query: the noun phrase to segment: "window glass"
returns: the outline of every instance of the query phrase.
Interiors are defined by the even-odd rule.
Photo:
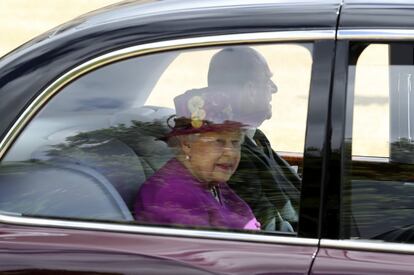
[[[388,44],[354,45],[351,51],[351,62],[349,66],[347,115],[345,141],[344,177],[342,182],[341,223],[342,237],[346,238],[367,239],[378,239],[395,242],[414,242],[414,229],[412,219],[414,212],[414,160],[413,155],[414,151],[412,133],[414,129],[413,112],[414,95],[412,89],[414,69],[413,56],[413,45],[397,44]],[[356,64],[352,64],[352,60],[357,60]]]
[[[357,66],[350,67],[350,70],[356,70],[356,72],[350,72],[350,75],[355,74],[354,122],[352,131],[353,135],[352,140],[352,156],[389,157],[389,77],[388,54],[388,45],[381,45],[375,44],[368,47],[360,56],[358,60]]]
[[[27,126],[8,152],[0,165],[0,211],[21,215],[52,218],[63,217],[84,220],[98,220],[157,225],[244,230],[282,231],[294,234],[297,226],[308,98],[312,63],[312,44],[269,44],[267,45],[219,47],[166,52],[137,57],[107,65],[83,76],[68,85],[48,102]]]

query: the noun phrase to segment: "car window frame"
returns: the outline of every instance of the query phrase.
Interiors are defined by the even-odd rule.
[[[409,254],[414,254],[414,245],[402,243],[381,242],[377,240],[359,239],[341,239],[340,236],[341,187],[345,171],[344,164],[347,158],[350,159],[351,153],[345,142],[345,122],[353,114],[347,114],[347,105],[353,104],[353,91],[349,92],[347,88],[348,76],[348,66],[355,65],[358,58],[367,45],[379,43],[388,44],[399,42],[404,43],[414,43],[414,30],[410,29],[393,29],[355,28],[351,29],[343,28],[339,28],[337,35],[337,42],[335,58],[334,79],[332,90],[332,94],[330,116],[330,130],[331,134],[330,143],[330,166],[327,175],[328,180],[324,182],[323,188],[322,211],[323,218],[322,220],[320,248],[358,250],[376,252],[387,252]],[[354,55],[350,54],[352,51]]]
[[[7,133],[0,144],[0,161],[21,132],[39,110],[56,94],[70,82],[95,69],[114,62],[142,55],[172,50],[230,45],[274,43],[294,43],[309,42],[314,44],[314,49],[305,143],[303,180],[301,198],[301,202],[304,202],[300,212],[298,236],[283,236],[283,233],[278,232],[273,235],[241,233],[160,227],[94,222],[72,221],[61,219],[46,219],[8,215],[0,212],[0,222],[22,225],[60,227],[76,229],[109,231],[135,233],[207,238],[277,243],[287,243],[295,245],[317,245],[320,231],[320,219],[321,185],[324,178],[322,171],[327,159],[327,152],[325,146],[330,86],[335,42],[335,31],[324,29],[320,30],[300,30],[236,34],[169,40],[138,45],[114,51],[94,58],[72,69],[62,76],[58,77],[35,98]],[[321,102],[325,103],[321,110]]]

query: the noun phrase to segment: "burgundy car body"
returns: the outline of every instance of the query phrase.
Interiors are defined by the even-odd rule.
[[[25,110],[39,95],[65,73],[93,59],[127,47],[190,39],[206,38],[207,40],[226,35],[242,35],[242,39],[233,39],[232,43],[245,43],[245,38],[251,35],[282,32],[288,34],[283,41],[297,41],[295,35],[303,33],[299,40],[306,40],[306,33],[311,34],[308,39],[315,43],[304,157],[295,161],[303,164],[303,177],[298,235],[234,232],[185,229],[60,219],[17,216],[6,213],[0,214],[0,272],[7,274],[402,274],[411,274],[414,269],[412,258],[414,249],[411,245],[358,240],[340,240],[339,219],[340,183],[342,174],[341,162],[344,130],[348,51],[349,43],[356,41],[397,41],[405,36],[414,39],[414,5],[408,1],[336,1],[256,1],[228,0],[221,1],[128,1],[76,19],[31,41],[0,59],[0,159],[4,157],[15,138],[16,125],[25,120]],[[401,36],[395,29],[408,31]],[[220,39],[207,45],[220,45]],[[311,36],[313,32],[319,33],[321,37]]]

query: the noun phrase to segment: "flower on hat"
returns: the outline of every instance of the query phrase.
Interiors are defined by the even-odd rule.
[[[200,96],[196,95],[196,96],[191,97],[188,101],[187,105],[188,109],[191,113],[195,112],[203,107],[205,102],[204,103],[204,99]]]
[[[204,99],[200,96],[193,96],[188,102],[187,106],[191,114],[191,123],[192,127],[197,128],[199,128],[203,125],[203,121],[206,116],[206,112],[203,108],[204,104],[205,104]]]
[[[231,99],[226,95],[219,93],[210,92],[199,95],[195,95],[191,97],[187,102],[187,108],[190,114],[191,122],[191,126],[196,129],[202,127],[205,120],[215,123],[221,123],[233,119],[233,110],[231,104]]]

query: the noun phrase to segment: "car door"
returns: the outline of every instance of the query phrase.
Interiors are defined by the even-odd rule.
[[[16,121],[9,127],[3,122],[2,132],[0,175],[0,271],[5,272],[28,273],[169,274],[307,274],[317,251],[322,173],[326,160],[326,134],[335,34],[332,28],[293,28],[263,32],[245,31],[234,33],[235,25],[228,34],[196,32],[193,37],[174,37],[175,32],[156,39],[133,40],[133,35],[119,37],[105,20],[106,31],[100,25],[96,33],[77,25],[73,39],[61,40],[50,35],[45,48],[39,45],[22,49],[1,75],[2,93],[17,91],[14,96],[4,97],[1,113],[5,122]],[[134,206],[141,185],[176,155],[161,138],[170,132],[169,118],[176,113],[175,99],[187,91],[208,86],[208,73],[212,57],[220,51],[247,47],[254,50],[267,64],[279,91],[271,97],[272,115],[250,132],[254,146],[251,156],[261,160],[266,150],[274,163],[261,170],[255,164],[244,171],[251,178],[241,178],[234,188],[264,226],[258,231],[175,223],[159,223],[138,221]],[[279,180],[299,193],[288,193],[282,206],[271,200],[277,196]],[[187,17],[174,17],[174,27],[184,29]],[[102,39],[102,48],[95,43],[89,47],[85,41],[92,38]],[[292,230],[280,227],[279,215],[281,220],[291,225]],[[288,165],[290,155],[294,155],[296,169]],[[118,28],[119,33],[140,29],[135,28]],[[257,197],[267,199],[270,204],[263,204]],[[51,53],[46,60],[38,57],[46,53]],[[11,102],[15,103],[9,113],[4,105],[12,106]],[[108,35],[114,40],[117,44],[109,44]],[[27,95],[30,85],[35,91]],[[258,132],[263,138],[253,139]],[[31,100],[23,101],[24,93]],[[27,62],[19,63],[19,56]],[[50,69],[56,63],[56,72]],[[286,16],[286,8],[280,11]],[[240,101],[242,95],[233,98]]]
[[[412,10],[407,9],[408,2],[395,2],[391,5],[371,3],[365,7],[351,1],[343,6],[339,28],[332,102],[332,129],[330,170],[325,189],[326,190],[323,233],[319,251],[312,269],[312,274],[411,274],[413,269],[412,258],[414,251],[412,233],[413,200],[414,196],[412,185],[412,109],[413,29]],[[384,16],[390,19],[384,21]]]

